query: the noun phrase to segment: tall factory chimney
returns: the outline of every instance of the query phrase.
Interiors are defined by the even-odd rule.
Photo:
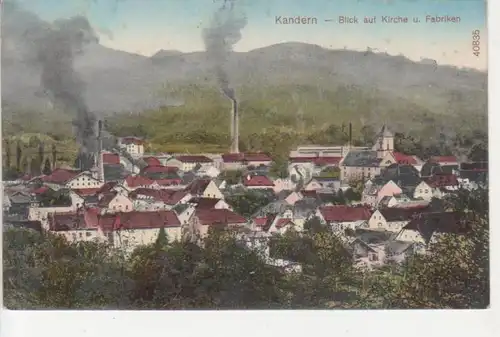
[[[231,116],[231,142],[230,153],[239,153],[239,121],[238,104],[236,100],[237,99],[231,98],[232,105]]]
[[[102,120],[98,121],[97,142],[97,151],[96,158],[95,162],[97,171],[97,178],[98,180],[103,182],[104,180],[104,166],[103,159],[102,138],[102,129],[103,125]]]
[[[349,129],[348,133],[349,131],[348,137],[349,135],[349,147],[353,146],[352,145],[352,124],[350,121],[349,125]]]

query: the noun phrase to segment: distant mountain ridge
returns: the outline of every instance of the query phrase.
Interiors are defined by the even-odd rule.
[[[233,53],[227,63],[227,69],[232,83],[235,87],[246,86],[275,86],[295,84],[313,86],[323,90],[331,90],[341,86],[355,86],[368,90],[382,90],[391,96],[402,97],[423,105],[435,112],[445,112],[444,106],[451,101],[460,103],[467,113],[486,113],[487,83],[487,74],[481,71],[434,64],[426,59],[416,63],[403,56],[393,56],[381,53],[326,49],[316,45],[294,42],[268,46],[247,52]],[[168,96],[163,85],[207,84],[215,86],[212,64],[204,52],[183,53],[178,51],[162,50],[150,57],[115,50],[96,44],[87,47],[84,54],[75,59],[75,67],[87,85],[85,96],[90,108],[97,112],[134,112],[156,107],[158,101]],[[4,100],[12,105],[38,106],[44,98],[39,96],[39,69],[27,66],[22,60],[17,60],[2,53],[2,94]],[[173,100],[167,100],[167,104],[175,104]]]

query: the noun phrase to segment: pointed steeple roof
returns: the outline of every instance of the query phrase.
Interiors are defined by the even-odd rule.
[[[394,137],[394,135],[390,129],[384,124],[381,129],[381,130],[378,135],[378,137]]]

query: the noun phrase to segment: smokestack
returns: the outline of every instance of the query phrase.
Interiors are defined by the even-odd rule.
[[[231,117],[231,143],[230,152],[233,153],[239,153],[239,118],[238,107],[236,99],[231,99],[232,104]]]
[[[349,126],[349,145],[351,148],[352,144],[352,124],[350,121]]]
[[[97,147],[98,145],[96,160],[95,160],[97,172],[97,176],[98,180],[103,182],[104,180],[104,170],[102,142],[102,131],[103,125],[102,120],[98,121],[97,142]]]

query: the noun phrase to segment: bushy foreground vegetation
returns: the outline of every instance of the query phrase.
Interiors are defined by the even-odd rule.
[[[268,264],[262,250],[248,250],[238,240],[236,233],[214,228],[201,246],[186,242],[170,242],[162,230],[155,244],[138,247],[129,256],[117,249],[95,242],[68,243],[62,238],[46,232],[42,233],[19,229],[6,229],[3,238],[4,270],[3,274],[4,302],[9,309],[192,309],[196,308],[213,309],[386,308],[484,308],[489,305],[488,191],[461,192],[453,199],[453,207],[467,214],[473,231],[464,236],[446,235],[431,246],[428,254],[411,257],[404,265],[387,265],[375,271],[362,271],[354,265],[338,236],[319,224],[312,222],[307,223],[305,235],[289,231],[273,240],[271,254],[296,260],[302,264],[304,273],[286,273]]]

